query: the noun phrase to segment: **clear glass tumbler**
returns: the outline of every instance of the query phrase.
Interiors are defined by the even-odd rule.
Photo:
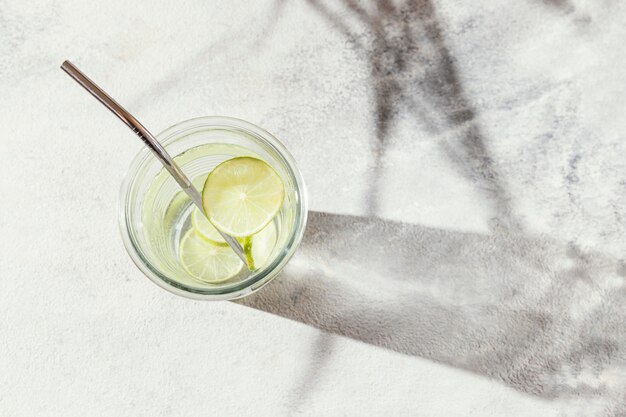
[[[246,271],[223,283],[210,284],[199,281],[190,276],[180,262],[178,255],[178,244],[181,235],[189,226],[193,204],[146,147],[134,159],[122,185],[120,199],[119,222],[124,244],[133,261],[144,274],[158,285],[176,294],[199,299],[223,300],[239,298],[250,294],[277,276],[295,252],[303,236],[307,215],[306,193],[304,182],[292,156],[274,136],[253,124],[238,119],[223,117],[201,117],[179,123],[158,134],[157,138],[174,158],[200,191],[207,174],[222,161],[238,156],[253,156],[264,160],[273,167],[280,176],[285,186],[285,197],[283,205],[274,222],[276,229],[276,242],[267,261],[258,269],[253,272]]]

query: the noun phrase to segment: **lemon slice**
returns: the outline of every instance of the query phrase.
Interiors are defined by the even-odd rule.
[[[265,162],[259,159],[250,157],[238,157],[226,161],[217,166],[208,176],[204,185],[202,196],[204,209],[211,223],[221,231],[235,237],[245,237],[253,235],[263,229],[275,216],[281,208],[284,197],[284,186],[282,180],[273,168]]]
[[[214,244],[223,246],[228,245],[214,226],[208,221],[204,214],[202,214],[198,208],[194,208],[192,212],[191,219],[192,226],[201,236],[209,241]]]
[[[208,283],[217,283],[228,280],[237,274],[241,269],[243,264],[236,254],[227,246],[216,245],[204,238],[198,233],[194,229],[190,229],[181,240],[179,250],[179,258],[185,270],[193,277],[201,281]]]

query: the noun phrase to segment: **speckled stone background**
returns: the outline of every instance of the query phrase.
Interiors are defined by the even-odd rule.
[[[258,416],[626,416],[626,127],[625,120],[626,4],[608,0],[542,0],[496,1],[427,0],[157,1],[0,0],[0,416],[194,416],[217,415]],[[141,142],[57,68],[69,57],[156,132],[195,115],[226,115],[244,118],[275,133],[295,155],[309,188],[310,222],[300,251],[282,275],[257,294],[240,302],[208,303],[178,298],[153,285],[136,269],[124,251],[117,228],[117,197],[122,177]]]

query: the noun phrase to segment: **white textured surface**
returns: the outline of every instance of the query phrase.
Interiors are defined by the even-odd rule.
[[[180,416],[221,415],[622,416],[626,399],[626,221],[626,127],[624,123],[626,8],[622,2],[593,0],[497,1],[419,0],[357,4],[352,1],[43,1],[0,0],[0,127],[0,416],[80,416],[91,415]],[[145,279],[126,256],[117,232],[117,191],[124,172],[141,143],[57,68],[68,57],[156,131],[189,117],[216,114],[240,117],[267,128],[285,142],[299,162],[310,191],[313,213],[302,250],[280,278],[243,304],[194,302],[168,294]]]

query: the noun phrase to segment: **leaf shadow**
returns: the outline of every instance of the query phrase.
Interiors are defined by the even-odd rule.
[[[375,126],[375,140],[371,147],[374,156],[369,179],[370,188],[365,199],[369,215],[379,215],[381,182],[385,168],[385,159],[390,142],[389,136],[394,125],[402,112],[408,112],[433,135],[450,134],[451,140],[441,140],[441,145],[460,173],[476,183],[495,204],[494,226],[518,227],[511,210],[509,198],[497,167],[489,153],[486,138],[477,120],[477,112],[464,90],[455,60],[446,44],[432,0],[405,0],[399,4],[386,0],[373,1],[369,9],[354,0],[331,2],[320,0],[306,0],[309,4],[335,28],[347,37],[366,62],[370,72],[370,87],[373,92],[372,112]],[[342,7],[330,7],[331,3]]]
[[[575,8],[571,0],[541,0],[542,3],[547,6],[552,7],[563,10],[563,11],[568,12],[573,12]]]

